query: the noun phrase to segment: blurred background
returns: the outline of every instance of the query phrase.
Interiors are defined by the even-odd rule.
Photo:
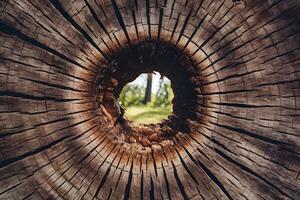
[[[130,120],[137,123],[147,124],[152,123],[157,123],[164,119],[172,113],[172,100],[174,96],[173,91],[171,87],[171,83],[169,79],[161,76],[159,72],[148,73],[142,74],[136,79],[132,82],[128,83],[123,89],[118,99],[120,104],[125,110],[125,116]]]

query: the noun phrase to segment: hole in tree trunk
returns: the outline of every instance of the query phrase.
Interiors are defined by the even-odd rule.
[[[0,0],[0,199],[123,199],[127,200],[180,199],[299,199],[300,193],[300,69],[300,36],[300,0],[159,0],[74,0],[70,1],[56,0],[43,1],[33,0]],[[119,103],[124,87],[142,74],[149,74],[155,71],[170,79],[174,96],[172,103],[172,113],[162,120],[152,124],[140,124],[126,118],[126,106]],[[140,102],[148,105],[149,95]]]
[[[176,134],[190,134],[190,127],[189,120],[198,118],[195,111],[201,97],[199,96],[201,93],[201,77],[196,70],[190,57],[182,52],[175,46],[162,42],[158,44],[152,41],[146,41],[130,48],[125,48],[114,55],[114,61],[108,65],[106,71],[101,73],[106,75],[99,79],[99,107],[105,118],[112,128],[112,137],[119,142],[139,143],[143,146],[148,146],[166,141],[172,142],[175,138]],[[162,77],[167,76],[172,84],[172,89],[174,93],[174,97],[172,101],[173,112],[167,118],[156,124],[140,125],[134,123],[124,117],[125,111],[123,107],[119,104],[119,100],[122,89],[129,83],[136,79],[140,74],[144,73],[148,74],[146,78],[148,82],[152,82],[151,75],[155,71],[159,72]],[[140,100],[142,104],[147,104],[151,97],[145,86],[145,96]]]

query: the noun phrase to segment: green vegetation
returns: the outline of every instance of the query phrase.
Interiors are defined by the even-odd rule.
[[[172,106],[164,107],[154,107],[141,105],[139,106],[132,106],[127,108],[125,114],[128,119],[137,123],[148,124],[153,123],[157,123],[164,119],[171,113],[172,113]]]
[[[132,84],[127,84],[123,89],[119,97],[119,102],[123,107],[128,108],[131,106],[143,105],[142,104],[142,102],[144,98],[145,88],[145,86],[143,86]]]
[[[139,82],[133,82],[126,85],[123,89],[118,100],[121,105],[125,108],[125,116],[130,120],[137,123],[149,124],[150,123],[157,123],[164,119],[172,113],[172,104],[171,102],[174,96],[171,86],[170,81],[166,78],[160,79],[157,75],[153,77],[153,82],[157,84],[151,92],[151,101],[145,104],[143,104],[145,97],[146,90],[147,84],[146,76],[140,78]]]

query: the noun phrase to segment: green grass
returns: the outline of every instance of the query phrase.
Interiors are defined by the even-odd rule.
[[[125,112],[125,116],[130,120],[137,123],[144,124],[157,123],[164,119],[169,115],[172,113],[172,108],[171,106],[165,107],[152,107],[148,105],[146,106],[135,106],[127,107]]]

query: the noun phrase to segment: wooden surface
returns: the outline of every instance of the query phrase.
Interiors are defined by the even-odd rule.
[[[0,195],[0,199],[192,199],[300,199],[300,25],[299,0],[248,0],[246,4],[234,4],[231,0],[51,0],[0,0]],[[192,105],[193,112],[189,112],[185,119],[189,130],[181,134],[176,134],[173,144],[155,144],[146,148],[138,145],[114,142],[109,135],[111,129],[97,103],[98,78],[104,76],[103,69],[112,65],[116,54],[150,39],[154,44],[169,43],[194,62],[192,73],[198,82],[197,99]],[[126,71],[130,71],[129,64],[119,63]],[[174,81],[182,75],[177,72]],[[170,64],[168,71],[174,70]]]

